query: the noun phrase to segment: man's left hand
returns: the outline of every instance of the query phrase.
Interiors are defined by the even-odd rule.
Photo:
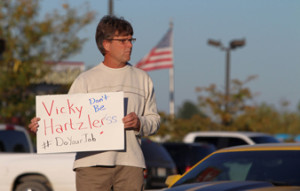
[[[124,128],[127,129],[132,129],[138,131],[140,130],[140,122],[139,117],[135,114],[137,113],[132,112],[130,113],[123,118],[122,120],[124,124]]]

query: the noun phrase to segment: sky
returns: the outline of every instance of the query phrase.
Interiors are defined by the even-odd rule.
[[[134,45],[130,63],[134,65],[154,47],[168,30],[170,22],[173,21],[174,76],[175,90],[174,95],[176,112],[186,100],[196,104],[199,94],[195,91],[195,87],[203,87],[214,84],[223,92],[225,88],[225,79],[226,53],[220,49],[207,44],[208,39],[214,39],[222,42],[223,46],[228,47],[231,40],[242,39],[246,40],[245,46],[232,50],[230,54],[230,79],[237,79],[244,82],[248,76],[257,75],[256,79],[245,85],[256,95],[253,99],[256,104],[266,103],[280,109],[280,101],[286,101],[290,103],[288,110],[295,111],[300,100],[300,0],[294,0],[171,0],[114,0],[113,12],[116,16],[123,17],[131,23],[134,29],[134,36],[137,40]],[[78,55],[70,57],[68,61],[83,61],[87,67],[93,67],[100,63],[103,59],[95,44],[94,38],[96,27],[100,19],[108,13],[108,0],[71,0],[67,1],[59,0],[43,0],[40,7],[42,13],[48,13],[56,9],[60,9],[63,2],[68,2],[70,6],[80,8],[87,2],[91,10],[97,13],[96,19],[79,33],[80,37],[89,38]],[[169,113],[169,69],[149,71],[154,84],[158,110]]]

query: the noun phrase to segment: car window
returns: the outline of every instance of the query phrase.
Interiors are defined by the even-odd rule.
[[[280,141],[274,137],[270,136],[261,136],[257,137],[251,137],[251,138],[254,142],[258,144],[261,143],[279,143]]]
[[[219,138],[217,137],[201,137],[199,136],[195,138],[195,142],[208,144],[212,144],[217,148],[218,148],[218,144]]]
[[[228,161],[230,162],[226,162],[223,164],[224,166],[227,170],[226,175],[227,175],[229,179],[238,181],[242,181],[245,180],[248,174],[249,170],[252,165],[252,162],[250,161],[232,161],[234,162]]]
[[[230,180],[236,181],[240,180],[267,181],[274,184],[289,185],[300,185],[300,171],[294,169],[300,169],[300,151],[250,151],[246,152],[231,152],[214,154],[190,171],[177,182],[174,185],[174,186],[186,183],[213,181]]]
[[[27,140],[27,139],[24,133],[18,131],[14,131],[7,130],[3,131],[0,131],[0,152],[30,152],[29,146]]]
[[[146,139],[143,139],[141,145],[144,156],[146,160],[146,163],[150,161],[165,161],[170,162],[168,161],[173,161],[173,160],[165,148],[159,144]]]
[[[239,138],[228,138],[228,142],[227,145],[222,145],[224,149],[224,147],[227,147],[241,145],[245,145],[249,144],[245,141]]]
[[[195,142],[210,144],[212,144],[218,149],[219,149],[231,146],[243,145],[247,145],[247,142],[239,138],[231,137],[196,137],[195,140]]]

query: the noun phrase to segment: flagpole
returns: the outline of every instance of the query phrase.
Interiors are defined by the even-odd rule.
[[[173,68],[172,66],[169,70],[169,91],[170,97],[169,110],[170,110],[169,112],[172,120],[173,118],[174,120],[175,115],[175,111],[174,94],[174,62],[173,64]],[[172,50],[173,48],[173,34],[172,32],[171,44]],[[170,24],[170,28],[173,28],[173,23],[171,19]]]
[[[174,111],[175,109],[174,104],[175,106],[174,101],[174,67],[173,67],[169,69],[169,85],[170,97],[170,101],[169,105],[170,113],[171,118],[174,119],[175,112]]]
[[[170,95],[169,104],[169,114],[172,120],[175,116],[174,91],[174,70],[173,49],[173,23],[171,19],[170,23],[170,27],[168,31],[154,48],[136,64],[136,67],[145,70],[143,71],[148,71],[160,69],[169,69],[169,97]]]

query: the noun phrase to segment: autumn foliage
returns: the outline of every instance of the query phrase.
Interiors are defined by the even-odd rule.
[[[256,94],[252,93],[250,89],[246,87],[247,83],[255,79],[257,76],[250,76],[244,81],[236,80],[232,80],[231,85],[231,91],[227,110],[225,110],[225,103],[226,103],[224,91],[220,90],[213,84],[206,87],[197,87],[196,91],[198,94],[198,103],[194,104],[188,101],[183,104],[174,120],[170,119],[167,114],[161,113],[162,119],[162,124],[160,129],[158,135],[162,140],[181,141],[185,134],[194,131],[214,131],[218,130],[223,131],[244,131],[263,132],[275,135],[275,134],[284,133],[295,135],[300,134],[300,110],[290,111],[288,108],[289,105],[287,101],[280,103],[281,106],[279,110],[274,106],[263,103],[257,104],[255,101]],[[199,109],[195,109],[196,106]]]
[[[35,108],[35,95],[33,91],[35,83],[51,71],[50,67],[45,64],[46,61],[58,62],[66,59],[72,55],[80,52],[82,45],[88,39],[83,39],[78,36],[79,31],[94,20],[95,12],[89,11],[88,6],[83,6],[78,9],[72,8],[66,4],[62,4],[60,10],[54,10],[50,13],[44,15],[40,15],[40,0],[4,0],[0,2],[0,38],[5,41],[5,50],[0,58],[0,96],[1,100],[0,107],[0,123],[7,122],[14,122],[24,125],[28,124],[30,119],[34,116]]]

